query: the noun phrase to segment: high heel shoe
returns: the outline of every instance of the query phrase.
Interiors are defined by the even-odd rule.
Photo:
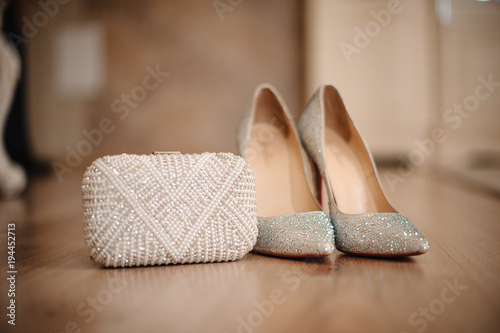
[[[245,112],[240,124],[237,137],[239,154],[250,164],[256,179],[258,226],[258,239],[253,251],[282,257],[308,257],[329,255],[334,251],[333,230],[328,214],[324,213],[310,191],[312,184],[309,161],[298,137],[297,130],[281,97],[271,85],[263,84],[256,88],[251,104]]]
[[[397,212],[388,201],[380,186],[376,169],[371,155],[353,123],[336,88],[331,85],[322,85],[314,95],[301,116],[298,126],[302,142],[310,156],[316,164],[322,178],[329,204],[328,207],[334,228],[336,248],[342,252],[362,255],[383,256],[406,256],[423,254],[430,248],[424,236],[402,215]]]

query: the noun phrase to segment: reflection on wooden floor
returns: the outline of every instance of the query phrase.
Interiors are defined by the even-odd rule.
[[[22,199],[0,202],[1,268],[6,273],[6,232],[8,223],[16,222],[16,258],[18,271],[16,289],[16,327],[8,325],[5,314],[0,323],[1,332],[334,332],[495,332],[500,324],[500,266],[498,258],[500,254],[500,205],[497,198],[441,180],[431,175],[416,173],[387,194],[395,204],[427,237],[432,249],[423,256],[401,259],[381,259],[357,257],[338,253],[323,259],[293,260],[250,254],[238,262],[117,269],[103,268],[90,261],[83,239],[79,174],[61,183],[51,178],[33,179],[28,191]],[[6,310],[8,285],[5,278],[0,281],[0,306]]]

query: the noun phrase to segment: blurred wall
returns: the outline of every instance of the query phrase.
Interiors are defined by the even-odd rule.
[[[30,139],[36,159],[49,164],[56,162],[64,175],[75,169],[84,167],[99,155],[123,153],[148,153],[155,150],[180,150],[184,152],[235,151],[235,127],[256,86],[263,81],[276,84],[296,116],[315,89],[324,82],[332,82],[339,88],[349,110],[376,157],[418,167],[436,159],[442,165],[465,167],[481,151],[497,153],[499,162],[500,88],[494,91],[464,116],[449,109],[472,101],[480,77],[500,82],[500,3],[469,0],[272,0],[197,0],[185,1],[147,0],[143,1],[53,0],[47,1],[21,0],[24,8],[20,22],[28,51],[27,56],[28,115]]]
[[[451,167],[465,167],[469,164],[480,154],[496,154],[498,162],[497,168],[500,169],[500,3],[462,0],[445,1],[439,0],[437,10],[440,21],[440,32],[441,96],[439,118],[439,126],[447,131],[447,140],[442,144],[441,163]]]
[[[438,165],[446,176],[455,176],[469,185],[487,190],[498,195],[500,194],[500,2],[486,2],[462,0],[436,0],[436,11],[440,25],[440,73],[442,79],[440,83],[440,111],[436,127],[443,130],[445,137],[439,144],[437,158]]]
[[[323,82],[333,83],[339,90],[350,113],[375,156],[381,159],[393,159],[414,149],[414,139],[427,136],[430,125],[434,122],[438,106],[438,81],[437,24],[434,14],[434,0],[312,0],[307,2],[306,11],[306,95],[310,94]]]
[[[174,1],[156,0],[134,1],[61,0],[57,9],[43,8],[35,1],[25,1],[25,19],[33,24],[37,32],[29,39],[28,58],[28,82],[30,132],[36,158],[49,163],[56,161],[61,165],[73,169],[90,164],[93,159],[104,154],[131,153],[149,153],[155,150],[179,150],[183,152],[235,151],[235,130],[241,114],[249,101],[255,87],[262,82],[272,82],[282,93],[295,114],[302,107],[301,58],[301,2],[288,0],[268,1],[263,0],[241,1],[220,0]],[[48,18],[46,24],[41,20],[43,11]]]

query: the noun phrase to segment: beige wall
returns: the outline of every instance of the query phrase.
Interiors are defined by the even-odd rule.
[[[235,151],[235,129],[241,113],[257,84],[268,81],[276,85],[290,105],[293,113],[298,114],[308,98],[321,83],[332,82],[338,87],[353,117],[376,157],[392,159],[415,153],[423,156],[416,142],[431,138],[434,127],[446,130],[446,140],[436,145],[436,150],[424,158],[451,164],[466,163],[470,152],[499,150],[500,89],[482,102],[473,116],[463,118],[457,131],[442,116],[451,107],[473,93],[480,75],[500,80],[500,8],[499,4],[464,0],[324,0],[290,1],[284,0],[218,1],[226,5],[224,13],[217,13],[212,0],[182,1],[149,0],[143,1],[122,1],[72,0],[58,9],[28,42],[28,81],[30,138],[37,159],[50,163],[58,161],[67,165],[68,150],[80,150],[89,154],[72,163],[82,168],[100,155],[123,153],[148,153],[154,150],[180,150],[184,152]],[[143,81],[149,73],[147,68],[170,73],[155,89],[145,90]],[[36,1],[24,0],[25,16],[30,22],[43,10]],[[101,143],[89,145],[83,131],[106,130]],[[123,94],[136,95],[128,107],[121,99]]]
[[[241,114],[257,85],[262,82],[274,83],[283,94],[295,113],[302,106],[301,91],[301,28],[300,3],[296,1],[243,1],[239,4],[223,0],[228,9],[219,16],[211,0],[201,1],[95,1],[73,0],[60,7],[60,11],[30,40],[28,53],[29,109],[31,136],[36,157],[47,162],[58,161],[66,164],[67,148],[85,151],[83,130],[98,129],[103,118],[107,131],[101,144],[92,146],[90,154],[82,159],[81,165],[87,165],[96,157],[104,154],[131,153],[148,153],[154,150],[179,150],[184,152],[235,151],[235,130]],[[149,73],[148,68],[170,73],[156,88],[147,91],[143,82]],[[27,18],[41,10],[35,2],[27,2]],[[129,106],[119,98],[124,94],[134,95]],[[72,42],[60,43],[66,38],[81,41],[68,50]],[[103,73],[91,73],[96,66],[103,66]],[[150,88],[156,83],[150,78],[145,84]],[[70,85],[63,83],[68,81],[68,72],[74,79]],[[60,71],[63,62],[68,69]]]
[[[375,0],[371,1],[355,0],[313,0],[306,3],[306,95],[310,94],[322,82],[329,81],[337,85],[345,100],[347,106],[373,151],[377,157],[414,156],[417,164],[424,160],[437,160],[440,164],[455,165],[472,163],[477,153],[500,154],[500,89],[496,88],[471,112],[465,110],[464,115],[448,111],[456,105],[463,105],[467,98],[474,96],[476,87],[481,84],[480,76],[488,81],[489,76],[496,82],[500,82],[500,4],[493,2],[482,2],[470,0]],[[439,129],[438,141],[434,140],[432,132]]]
[[[387,158],[410,151],[414,147],[413,139],[426,136],[431,122],[437,109],[437,52],[436,43],[437,25],[434,16],[434,1],[386,0],[363,1],[359,0],[313,0],[307,2],[306,29],[306,95],[311,94],[322,82],[330,82],[337,86],[352,116],[376,157]]]
[[[476,107],[474,101],[478,87],[483,85],[483,79],[489,80],[489,75],[496,83],[500,82],[500,4],[461,0],[455,0],[450,3],[451,20],[442,22],[440,26],[441,51],[442,95],[440,110],[440,126],[447,129],[448,139],[443,145],[442,162],[450,164],[466,163],[473,159],[474,152],[494,152],[500,155],[500,87],[493,87],[493,91],[489,91],[487,87],[479,88],[480,98]],[[464,113],[452,111],[455,105],[463,105]],[[471,103],[469,107],[470,111],[465,108],[467,103]]]

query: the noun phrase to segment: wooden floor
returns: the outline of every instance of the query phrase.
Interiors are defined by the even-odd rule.
[[[79,174],[60,183],[52,178],[35,178],[23,199],[0,202],[0,255],[2,274],[0,284],[1,332],[229,332],[494,332],[500,332],[500,200],[476,190],[468,189],[427,174],[414,174],[388,194],[395,205],[410,218],[427,237],[431,247],[426,255],[405,259],[378,259],[349,256],[338,252],[323,260],[291,260],[249,254],[239,261],[231,263],[202,264],[119,269],[105,269],[90,261],[83,239]],[[7,254],[6,236],[8,223],[16,223],[16,327],[7,324]]]

